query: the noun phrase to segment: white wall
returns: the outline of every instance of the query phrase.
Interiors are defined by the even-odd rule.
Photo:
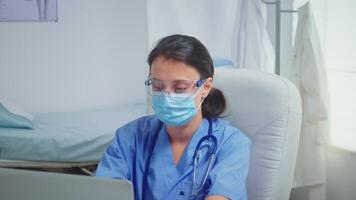
[[[107,0],[103,1],[87,0],[58,0],[58,11],[59,19],[58,23],[46,22],[9,23],[5,22],[0,23],[0,96],[11,99],[35,113],[41,112],[62,111],[111,106],[145,100],[144,83],[147,71],[146,59],[147,49],[146,24],[146,8],[144,0]]]

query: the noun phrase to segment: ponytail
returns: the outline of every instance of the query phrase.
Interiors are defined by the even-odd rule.
[[[225,112],[226,108],[226,100],[224,95],[222,91],[218,89],[213,87],[210,92],[208,96],[205,99],[202,105],[202,113],[204,118],[211,118],[222,117],[222,114]]]

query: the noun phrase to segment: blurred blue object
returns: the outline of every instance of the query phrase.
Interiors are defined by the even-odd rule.
[[[216,67],[228,66],[233,67],[234,65],[233,61],[232,61],[228,59],[218,58],[214,58],[213,61],[213,66]]]

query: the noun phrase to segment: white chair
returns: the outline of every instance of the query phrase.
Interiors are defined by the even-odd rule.
[[[295,86],[287,80],[276,75],[255,71],[232,68],[216,68],[215,71],[214,81],[215,87],[221,89],[227,98],[228,104],[228,115],[227,120],[246,134],[252,141],[252,145],[250,161],[250,169],[247,182],[248,200],[288,200],[290,194],[293,178],[298,147],[301,123],[301,102],[299,93]]]

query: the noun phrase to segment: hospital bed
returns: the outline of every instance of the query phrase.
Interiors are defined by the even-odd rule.
[[[100,159],[106,147],[113,139],[116,129],[130,121],[146,114],[146,103],[125,106],[100,109],[85,110],[73,112],[50,113],[35,115],[33,120],[34,128],[30,129],[6,128],[0,128],[0,167],[39,168],[68,168],[77,167],[81,169],[86,173],[90,174],[90,172],[84,168],[87,166],[96,165]]]

